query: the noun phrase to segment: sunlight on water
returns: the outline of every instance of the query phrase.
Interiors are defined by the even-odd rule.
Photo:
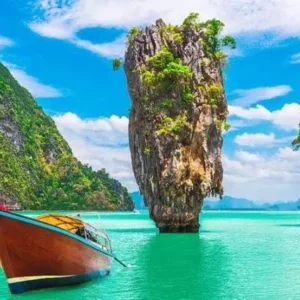
[[[201,234],[171,234],[159,235],[155,227],[145,211],[139,215],[128,213],[100,213],[90,213],[82,214],[83,219],[97,227],[102,227],[106,228],[112,240],[114,250],[118,257],[130,266],[127,270],[117,264],[113,264],[111,275],[105,278],[77,286],[39,291],[17,296],[11,296],[6,285],[4,274],[0,270],[0,299],[36,299],[40,300],[61,299],[102,299],[107,300],[122,299],[150,299],[237,299],[246,300],[250,299],[295,300],[300,299],[300,212],[206,212],[201,215]],[[37,213],[29,213],[31,217]]]

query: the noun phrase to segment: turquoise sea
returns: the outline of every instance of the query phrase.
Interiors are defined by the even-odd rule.
[[[225,300],[229,299],[254,300],[264,299],[269,300],[300,300],[300,212],[205,212],[201,214],[201,234],[169,234],[159,235],[153,223],[149,218],[147,212],[143,212],[139,215],[128,213],[86,213],[82,215],[85,220],[97,227],[105,227],[110,235],[115,252],[121,260],[127,263],[130,267],[126,269],[114,262],[111,274],[106,278],[72,287],[45,290],[14,296],[9,293],[2,270],[0,270],[0,299],[48,300],[85,299],[123,300],[152,299],[182,299]],[[34,216],[36,212],[27,215]]]

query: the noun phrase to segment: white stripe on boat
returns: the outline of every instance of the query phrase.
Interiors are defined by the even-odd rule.
[[[10,284],[15,283],[28,281],[35,280],[47,279],[60,278],[67,278],[75,276],[75,275],[56,276],[47,276],[43,275],[45,276],[35,276],[17,277],[7,279],[8,283]]]

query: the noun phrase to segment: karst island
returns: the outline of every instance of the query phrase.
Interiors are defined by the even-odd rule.
[[[161,18],[153,25],[142,29],[132,28],[128,35],[128,40],[124,63],[132,104],[129,125],[129,140],[134,174],[151,216],[161,233],[176,232],[199,232],[199,215],[205,196],[223,196],[222,182],[223,172],[221,159],[222,141],[222,131],[230,128],[226,120],[228,112],[223,83],[222,69],[226,66],[227,55],[223,52],[223,47],[236,48],[235,40],[231,36],[221,35],[224,24],[216,19],[199,22],[197,13],[191,13],[180,26],[167,25]],[[115,69],[121,65],[121,61],[117,59],[112,62]]]

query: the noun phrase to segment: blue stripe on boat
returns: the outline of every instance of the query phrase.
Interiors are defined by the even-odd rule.
[[[111,257],[114,257],[114,254],[103,249],[90,242],[90,241],[83,238],[66,230],[60,228],[56,226],[45,223],[35,219],[29,218],[25,216],[15,214],[2,211],[0,211],[0,216],[6,217],[12,219],[22,222],[45,228],[46,229],[57,232],[64,235],[68,236],[104,254]]]
[[[94,272],[66,277],[50,278],[43,279],[31,280],[20,282],[12,283],[8,285],[12,294],[20,294],[29,291],[37,289],[66,286],[67,285],[73,285],[85,282],[94,279],[106,276],[109,274],[109,270],[99,270]]]

